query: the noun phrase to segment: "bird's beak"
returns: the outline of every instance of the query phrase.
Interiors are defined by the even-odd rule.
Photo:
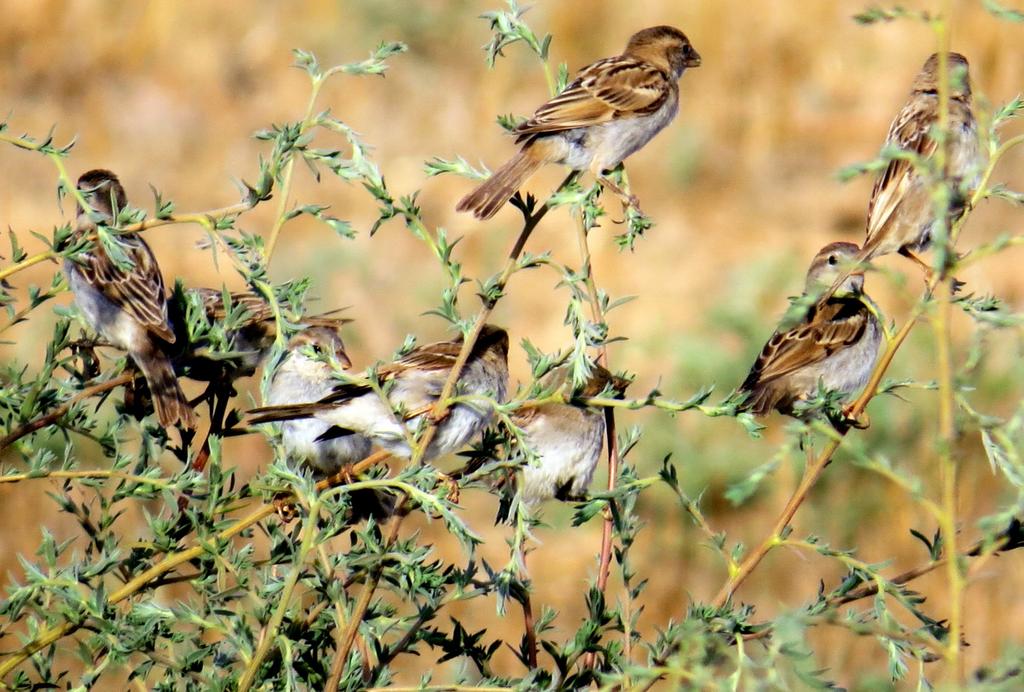
[[[685,67],[691,68],[700,66],[702,61],[700,55],[693,49],[690,54],[686,57]]]
[[[348,355],[343,349],[339,349],[336,354],[336,357],[338,361],[342,366],[346,370],[352,368],[352,363]]]

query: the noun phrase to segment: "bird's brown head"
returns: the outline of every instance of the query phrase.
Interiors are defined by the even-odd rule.
[[[117,210],[125,209],[127,202],[125,192],[118,178],[113,172],[103,169],[93,169],[81,175],[77,182],[76,187],[94,211],[113,219],[115,205]],[[83,211],[81,205],[77,205],[77,214],[81,215]]]
[[[595,397],[599,395],[609,387],[614,391],[615,398],[622,398],[632,380],[625,378],[616,375],[600,365],[594,363],[588,381],[579,395],[582,397]]]
[[[971,91],[968,60],[962,54],[951,52],[947,54],[947,61],[950,84],[950,96],[955,99],[966,100],[970,98]],[[939,54],[932,54],[927,60],[915,79],[912,88],[912,93],[920,93],[937,94],[939,89]]]
[[[472,357],[478,357],[491,355],[506,363],[509,349],[509,337],[506,330],[495,325],[485,324],[482,328],[472,352]]]
[[[508,368],[509,352],[509,333],[499,327],[492,325],[484,325],[480,330],[480,334],[477,338],[469,357],[474,358],[484,358]],[[455,342],[462,343],[461,335]]]
[[[295,334],[289,342],[288,347],[289,352],[298,353],[305,347],[309,347],[317,355],[333,356],[346,369],[350,368],[352,364],[340,335],[337,330],[326,327],[310,327]]]
[[[833,242],[822,248],[814,258],[808,270],[805,291],[807,293],[829,287],[841,276],[848,273],[847,277],[837,290],[835,294],[860,294],[863,290],[864,274],[862,269],[851,269],[857,260],[860,249],[858,245],[848,242]]]
[[[623,54],[642,59],[671,74],[675,79],[679,79],[686,68],[700,67],[702,59],[683,32],[671,26],[662,25],[644,29],[636,33],[630,38]]]

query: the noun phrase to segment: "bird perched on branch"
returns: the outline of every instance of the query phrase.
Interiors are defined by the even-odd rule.
[[[176,338],[169,320],[164,281],[154,255],[140,235],[124,232],[110,241],[109,249],[120,256],[113,257],[98,236],[89,249],[65,261],[64,269],[76,303],[89,326],[116,347],[127,352],[142,373],[149,387],[161,426],[181,425],[191,429],[195,424],[194,413],[179,384],[168,355]],[[125,192],[117,177],[111,171],[96,169],[85,173],[77,180],[77,188],[91,209],[87,211],[78,204],[74,236],[80,240],[97,232],[99,224],[109,226],[114,225],[118,212],[127,205]]]
[[[857,261],[864,262],[878,256],[898,252],[919,264],[929,276],[932,268],[914,254],[930,246],[936,222],[933,196],[927,173],[919,169],[919,164],[935,158],[939,145],[932,132],[940,121],[939,84],[940,55],[932,54],[914,80],[909,98],[893,121],[886,137],[885,147],[902,149],[920,160],[918,165],[904,156],[891,160],[875,181],[868,212],[865,242]],[[961,53],[947,53],[949,79],[948,125],[949,137],[946,147],[945,174],[959,192],[976,187],[983,160],[978,138],[977,126],[972,110],[972,94],[967,60]],[[964,213],[966,200],[960,194],[950,202],[950,225]]]
[[[546,403],[518,408],[510,417],[513,423],[523,431],[523,443],[537,458],[524,464],[521,470],[520,496],[525,505],[534,507],[549,499],[576,500],[584,498],[599,460],[605,436],[605,414],[603,408],[588,405],[584,400],[591,397],[596,397],[607,391],[615,398],[621,398],[630,381],[614,375],[602,366],[595,364],[584,387],[573,395],[568,403]],[[557,388],[566,378],[568,369],[563,367],[551,372],[544,382],[545,389]]]
[[[295,334],[286,346],[286,354],[277,367],[268,389],[267,403],[271,406],[298,404],[318,400],[330,394],[337,381],[333,376],[334,368],[333,359],[339,368],[351,368],[351,363],[336,325],[310,327]],[[314,469],[319,476],[330,476],[369,456],[372,446],[370,439],[360,434],[333,436],[328,434],[330,425],[315,417],[281,421],[282,443],[290,457]],[[371,516],[381,519],[390,515],[394,512],[395,497],[383,491],[360,489],[349,495],[354,519]]]
[[[347,369],[352,365],[338,331],[324,327],[312,327],[298,333],[288,342],[286,354],[275,371],[268,390],[267,403],[270,407],[306,403],[319,400],[331,394],[338,381],[333,376],[333,367],[328,359],[333,358],[340,367]],[[281,427],[284,444],[290,455],[326,474],[337,473],[343,466],[364,459],[371,452],[371,441],[363,435],[355,434],[323,439],[330,426],[316,417],[282,421]]]
[[[416,432],[424,418],[431,413],[463,345],[461,337],[418,347],[395,361],[381,366],[366,376],[379,378],[386,400],[368,384],[336,384],[330,393],[315,401],[288,405],[272,405],[250,411],[252,423],[314,418],[330,427],[318,440],[357,434],[364,435],[393,455],[408,458],[413,456],[408,437]],[[507,391],[509,338],[505,330],[486,324],[472,348],[453,395],[464,399],[452,405],[446,417],[438,423],[437,432],[422,457],[425,462],[461,448],[484,429],[494,415],[492,401],[504,403]]]
[[[598,61],[582,69],[564,91],[538,108],[534,115],[514,130],[520,151],[486,181],[459,201],[457,211],[470,211],[479,219],[489,219],[542,166],[549,163],[566,165],[577,171],[589,170],[610,190],[621,197],[626,194],[603,174],[643,147],[675,117],[679,104],[678,82],[686,68],[699,66],[702,60],[681,30],[668,26],[655,26],[638,32],[629,39],[623,54]],[[636,207],[635,197],[628,201]]]
[[[278,325],[273,311],[268,303],[262,296],[249,291],[229,292],[225,303],[225,290],[198,287],[187,289],[186,294],[196,297],[209,323],[231,321],[231,326],[225,335],[232,352],[223,358],[194,352],[188,354],[184,360],[189,366],[189,376],[195,379],[209,379],[215,374],[223,371],[225,363],[231,368],[231,378],[251,376],[263,361],[273,346],[276,338]],[[353,320],[337,316],[337,310],[320,314],[303,316],[299,323],[308,328],[322,328],[337,333],[337,329]],[[347,357],[342,349],[338,354],[339,359]]]
[[[766,415],[773,409],[788,415],[797,415],[794,406],[798,401],[812,398],[819,390],[819,386],[848,395],[862,388],[867,382],[877,362],[882,335],[877,319],[862,299],[864,280],[863,269],[848,269],[856,262],[860,248],[852,243],[838,242],[824,246],[813,259],[807,274],[804,296],[813,300],[841,276],[846,277],[828,299],[812,303],[803,319],[793,327],[776,331],[764,347],[740,388],[746,399],[740,407],[757,415]]]

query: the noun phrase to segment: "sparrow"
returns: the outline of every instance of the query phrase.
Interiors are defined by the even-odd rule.
[[[672,121],[680,107],[678,82],[686,68],[700,66],[701,58],[681,31],[669,26],[656,26],[639,31],[631,37],[621,55],[600,60],[580,70],[573,81],[558,95],[538,108],[531,118],[516,128],[516,144],[521,145],[518,153],[487,180],[460,200],[456,211],[471,211],[479,219],[490,219],[533,173],[547,163],[563,164],[575,171],[589,170],[610,190],[621,197],[626,194],[603,175],[646,144]]]
[[[200,287],[187,289],[186,293],[195,299],[201,307],[208,323],[222,322],[233,316],[232,327],[224,334],[231,351],[229,361],[233,378],[251,376],[268,355],[277,337],[277,322],[271,307],[262,296],[249,291],[229,292],[227,305],[224,290]],[[317,315],[303,316],[299,323],[305,327],[318,327],[335,331],[352,320],[339,317],[333,311]],[[204,379],[202,371],[215,365],[215,359],[192,352],[187,359],[191,366],[190,377],[195,377],[197,366],[200,371],[197,378]],[[339,349],[336,356],[346,368],[351,366],[343,349]]]
[[[928,180],[906,159],[893,159],[876,179],[868,209],[865,242],[857,261],[864,262],[878,256],[898,252],[919,264],[930,276],[931,267],[914,254],[930,246],[935,222],[933,204]],[[977,185],[983,161],[975,118],[972,111],[972,99],[967,59],[961,53],[947,53],[950,79],[948,156],[946,163],[947,174],[959,188],[971,188]],[[939,121],[939,55],[934,53],[927,60],[912,84],[910,97],[891,124],[885,143],[885,147],[897,147],[924,159],[934,158],[938,145],[931,132]],[[952,203],[950,224],[955,222],[966,210],[962,199]]]
[[[812,397],[818,392],[819,386],[848,395],[860,389],[867,383],[878,359],[882,334],[877,318],[863,300],[864,273],[861,268],[847,269],[855,262],[860,250],[855,243],[837,242],[827,245],[818,252],[808,269],[804,297],[819,295],[839,278],[845,276],[838,288],[827,298],[812,305],[801,322],[792,328],[776,331],[763,348],[739,390],[746,397],[739,409],[764,416],[774,409],[784,414],[796,416],[794,403]]]
[[[334,358],[341,367],[348,369],[352,365],[337,330],[324,327],[312,327],[299,332],[290,340],[286,348],[286,354],[276,369],[270,383],[266,401],[269,406],[299,404],[318,400],[332,393],[333,387],[337,382],[333,377],[333,367],[327,358]],[[336,473],[347,464],[354,463],[368,456],[371,450],[371,440],[361,435],[356,434],[320,440],[331,426],[316,418],[283,421],[281,426],[283,443],[289,454],[324,474]]]
[[[90,327],[116,347],[127,352],[142,373],[149,387],[160,424],[165,427],[180,424],[188,429],[195,426],[194,413],[179,384],[169,354],[177,338],[169,321],[164,281],[152,251],[139,235],[127,233],[118,235],[118,247],[126,255],[129,266],[110,257],[101,242],[96,240],[88,250],[64,261],[64,270],[76,304]],[[111,171],[96,169],[85,173],[77,180],[77,188],[91,209],[88,213],[78,203],[73,237],[84,239],[96,231],[98,222],[106,226],[114,224],[118,212],[127,205],[125,192],[118,178]]]
[[[311,402],[288,405],[273,405],[250,410],[251,423],[312,418],[329,426],[329,430],[317,439],[323,439],[360,433],[394,456],[409,458],[413,455],[407,436],[416,432],[437,401],[463,344],[463,337],[417,347],[397,360],[366,374],[367,379],[375,376],[381,381],[387,402],[369,384],[337,384],[327,395]],[[504,404],[508,383],[507,359],[509,340],[506,330],[485,324],[459,378],[455,396],[487,398]],[[493,417],[493,407],[484,401],[454,403],[445,418],[438,423],[437,432],[423,455],[423,460],[428,461],[461,448],[482,431]]]
[[[546,403],[518,408],[510,416],[511,421],[523,432],[522,442],[537,457],[522,466],[519,490],[522,502],[531,508],[553,498],[565,501],[579,500],[585,497],[602,451],[605,433],[605,415],[602,408],[587,405],[583,399],[598,396],[609,389],[619,399],[624,393],[630,381],[614,375],[599,365],[593,365],[590,377],[582,389],[574,394],[568,403]],[[546,389],[555,387],[566,379],[568,369],[564,367],[552,371],[542,383]]]
[[[344,369],[350,369],[351,363],[338,330],[339,325],[309,327],[295,334],[286,346],[286,354],[277,367],[269,385],[267,403],[271,406],[295,404],[317,400],[330,394],[336,381],[333,377],[332,358]],[[335,437],[327,435],[330,425],[314,418],[281,421],[282,443],[290,457],[311,468],[321,477],[329,476],[369,456],[372,446],[371,440],[363,435],[354,434]],[[382,519],[394,513],[396,498],[386,492],[362,488],[350,494],[353,520],[357,520],[371,516]]]

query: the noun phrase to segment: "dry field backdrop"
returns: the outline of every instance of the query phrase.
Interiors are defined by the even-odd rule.
[[[552,59],[573,69],[620,50],[631,31],[663,22],[683,28],[703,57],[703,66],[684,74],[679,119],[628,163],[631,185],[657,226],[629,254],[615,247],[611,222],[591,236],[595,276],[612,295],[639,297],[610,316],[612,334],[629,338],[609,347],[612,366],[636,372],[635,394],[655,388],[680,399],[713,382],[719,398],[739,383],[790,297],[800,291],[807,261],[828,240],[861,240],[871,178],[839,183],[837,169],[875,156],[912,77],[936,44],[927,26],[909,21],[860,27],[850,17],[864,7],[855,1],[698,2],[561,0],[536,2],[526,17],[537,30],[553,33]],[[484,224],[453,210],[471,183],[453,176],[426,179],[422,164],[434,155],[497,166],[513,149],[494,121],[498,113],[528,114],[548,93],[538,61],[519,44],[489,70],[480,47],[490,38],[480,14],[498,6],[497,0],[396,2],[365,0],[229,3],[4,0],[0,34],[0,106],[13,132],[44,133],[55,123],[58,143],[78,137],[67,163],[72,178],[92,167],[117,171],[135,204],[151,209],[150,183],[184,210],[211,209],[237,201],[236,179],[252,179],[262,144],[249,136],[269,124],[302,116],[309,82],[292,64],[291,48],[313,50],[325,65],[363,58],[380,40],[404,41],[410,51],[392,59],[386,78],[341,78],[327,83],[319,102],[363,134],[393,191],[420,189],[424,218],[463,239],[456,252],[469,275],[495,272],[518,229],[519,217],[511,208]],[[316,220],[298,219],[287,225],[269,271],[273,280],[310,275],[318,308],[350,306],[346,342],[357,366],[388,356],[409,332],[427,341],[447,335],[443,321],[425,316],[445,282],[433,257],[396,221],[369,237],[374,211],[366,192],[327,176],[319,185],[299,167],[293,197],[326,205],[360,231],[353,241],[341,240]],[[670,453],[688,494],[704,492],[706,516],[715,528],[748,545],[760,541],[800,472],[784,464],[746,504],[736,508],[723,497],[726,489],[769,458],[783,438],[784,419],[771,417],[763,440],[750,440],[732,420],[648,411],[620,413],[620,426],[643,425],[646,433],[630,460],[650,476]],[[934,521],[900,489],[850,464],[841,453],[793,523],[798,534],[815,533],[871,562],[891,560],[891,575],[927,557],[908,529],[933,533]],[[721,562],[668,491],[656,487],[642,494],[638,510],[647,525],[634,549],[635,568],[650,584],[643,597],[647,632],[713,596],[726,577]],[[585,584],[595,575],[601,522],[570,528],[571,509],[551,505],[530,562],[535,603],[557,607],[566,628],[583,616]],[[966,668],[972,671],[1024,637],[1024,554],[1010,553],[990,561],[966,591]],[[952,2],[951,48],[968,56],[983,113],[1024,89],[1023,28],[996,21],[975,0]],[[493,320],[511,329],[513,381],[529,378],[521,336],[550,351],[571,341],[554,273],[517,273]],[[43,157],[0,146],[0,225],[27,234],[67,222],[72,206],[56,204],[54,169]],[[912,390],[871,403],[872,427],[858,436],[898,464],[931,464],[937,427],[934,393]],[[43,481],[0,488],[0,573],[17,578],[23,571],[17,556],[35,551],[43,525],[61,539],[77,534],[77,524],[43,495],[59,486]],[[772,553],[736,595],[766,618],[813,598],[821,580],[831,588],[843,573],[831,560],[783,549]],[[238,275],[195,246],[205,234],[196,226],[173,225],[146,233],[169,282],[178,276],[188,285],[242,287]],[[875,639],[821,627],[810,632],[818,663],[843,685],[887,684],[886,661]],[[990,413],[1010,415],[1024,394],[1024,369],[1018,331],[993,333],[980,369],[977,403]],[[992,473],[975,432],[958,442],[964,468],[960,505],[964,535],[974,538],[972,519],[1014,496],[1001,477]],[[1012,249],[959,275],[971,292],[999,294],[1015,311],[1024,299],[1023,250]],[[71,301],[66,293],[2,336],[0,359],[34,365],[52,328],[52,305]],[[909,262],[886,257],[880,264],[898,275],[869,274],[868,289],[889,313],[900,320],[920,288]],[[465,496],[463,517],[485,540],[479,555],[497,566],[507,561],[506,528],[492,526],[496,501],[480,493]],[[1020,214],[1009,206],[988,201],[971,217],[961,244],[965,249],[1019,228]],[[528,246],[572,265],[577,259],[572,218],[560,209],[546,218]],[[931,379],[935,355],[929,329],[921,328],[893,364],[892,376]],[[228,441],[224,457],[246,481],[271,461],[271,450],[260,435]],[[517,641],[523,625],[514,609],[500,622],[481,600],[452,610],[474,628]],[[439,523],[422,523],[408,521],[441,554],[457,558],[460,548]],[[942,572],[919,582],[936,618],[946,618]],[[1020,151],[1004,160],[996,176],[1018,190],[1024,184]],[[245,230],[264,233],[272,221],[272,204],[242,218]],[[429,654],[404,660],[406,684],[434,665]],[[47,283],[55,267],[46,263],[20,276],[16,284]],[[563,172],[550,170],[529,184],[540,195],[555,187]],[[519,664],[502,650],[495,669],[512,675]],[[957,317],[954,335],[968,334],[969,320]],[[94,451],[82,441],[83,466]],[[258,381],[242,385],[256,397]]]

